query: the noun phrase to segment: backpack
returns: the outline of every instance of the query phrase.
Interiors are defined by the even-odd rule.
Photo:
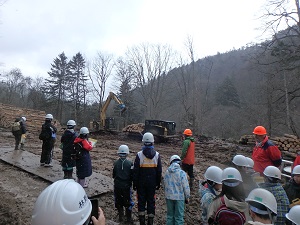
[[[221,205],[218,209],[215,215],[215,223],[213,224],[224,225],[242,225],[246,222],[246,218],[244,213],[234,210],[233,210],[229,208],[225,205],[224,196],[222,196],[221,199]]]
[[[19,121],[17,122],[13,122],[12,127],[12,132],[20,131],[21,129],[21,125]]]
[[[77,142],[79,143],[75,143],[74,142],[73,147],[71,154],[72,159],[80,159],[83,155],[84,147],[83,149],[82,142]]]
[[[41,133],[39,135],[39,139],[42,140],[47,140],[51,138],[52,134],[51,130],[47,127],[43,125],[42,128]]]

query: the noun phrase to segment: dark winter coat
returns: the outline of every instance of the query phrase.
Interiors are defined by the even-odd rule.
[[[80,143],[80,141],[82,145],[84,150],[83,151],[82,157],[76,159],[76,172],[77,176],[79,179],[83,179],[92,175],[92,167],[91,160],[90,156],[89,151],[91,151],[93,147],[92,148],[92,143],[87,140],[88,139],[83,139],[79,137],[76,137],[74,141],[74,145],[76,143]]]
[[[47,139],[42,141],[48,141],[48,142],[52,140],[53,138],[53,134],[54,136],[57,132],[57,128],[52,124],[50,120],[45,120],[45,122],[42,126],[42,133],[44,130],[47,134]]]
[[[113,172],[114,186],[116,188],[130,188],[132,185],[133,163],[127,159],[124,159],[120,158],[114,162]]]
[[[133,178],[134,186],[138,187],[138,186],[150,184],[154,185],[154,188],[160,186],[162,172],[162,168],[161,159],[159,153],[155,151],[153,146],[144,146],[141,151],[137,153],[134,163],[134,174]]]
[[[300,200],[300,185],[296,183],[292,178],[290,181],[283,186],[284,190],[285,190],[291,204],[294,199],[299,198]]]
[[[73,150],[73,145],[74,141],[77,136],[76,131],[75,133],[73,129],[67,129],[63,134],[61,138],[61,142],[63,146],[62,150],[63,152],[62,157],[62,161],[61,163],[62,167],[68,168],[69,167],[73,167],[76,165],[75,160],[71,158],[71,154]]]

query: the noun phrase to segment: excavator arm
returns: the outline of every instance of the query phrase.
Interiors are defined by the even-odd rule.
[[[113,100],[117,103],[118,103],[118,107],[121,109],[121,113],[122,113],[127,110],[126,109],[125,105],[113,92],[109,92],[109,94],[100,112],[100,118],[101,126],[104,127],[105,127],[106,113],[108,107],[112,99]]]

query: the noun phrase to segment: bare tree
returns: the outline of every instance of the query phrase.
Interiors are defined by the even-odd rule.
[[[162,105],[165,98],[164,94],[166,93],[166,83],[167,77],[166,75],[171,68],[172,62],[173,51],[170,46],[157,44],[156,45],[144,44],[128,49],[126,54],[134,75],[134,84],[137,90],[140,94],[142,98],[142,103],[144,107],[145,111],[145,117],[159,119],[161,109],[164,110]]]
[[[104,95],[105,95],[107,79],[111,76],[114,65],[113,56],[109,54],[105,54],[101,52],[98,52],[91,64],[88,64],[87,69],[88,75],[90,78],[92,83],[93,89],[93,95],[99,104],[99,112],[101,111],[103,102],[104,102]]]

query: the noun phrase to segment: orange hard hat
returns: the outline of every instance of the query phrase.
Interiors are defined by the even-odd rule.
[[[256,126],[253,131],[253,134],[260,135],[266,135],[267,133],[266,129],[264,128],[266,127],[260,126]]]
[[[185,129],[183,133],[183,134],[188,136],[192,136],[192,132],[191,129]]]

